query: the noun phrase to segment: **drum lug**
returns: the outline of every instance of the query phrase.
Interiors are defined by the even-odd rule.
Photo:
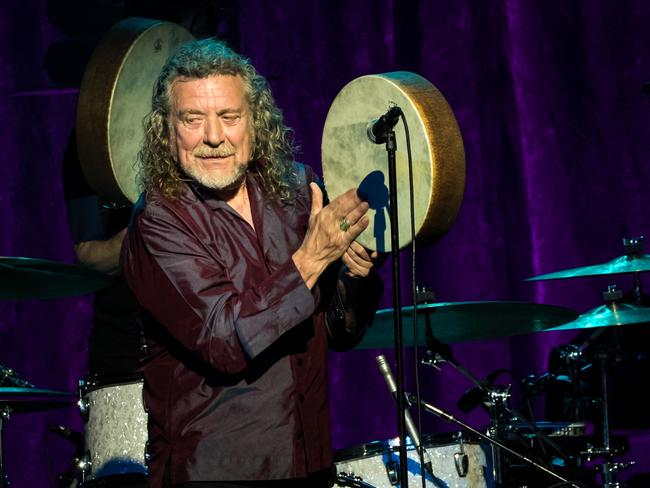
[[[86,451],[82,458],[77,459],[76,466],[81,474],[81,479],[82,483],[85,483],[87,476],[91,473],[92,469],[92,462],[90,458],[90,452]]]
[[[389,460],[385,464],[387,475],[391,485],[395,486],[399,485],[399,462],[394,460]]]
[[[80,414],[85,422],[88,421],[89,409],[89,403],[87,399],[81,398],[77,403],[79,410]]]

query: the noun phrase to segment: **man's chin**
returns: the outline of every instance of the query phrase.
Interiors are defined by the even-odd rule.
[[[222,192],[232,191],[238,189],[242,184],[245,177],[245,172],[234,177],[227,178],[218,178],[201,175],[190,175],[203,186],[209,189]]]

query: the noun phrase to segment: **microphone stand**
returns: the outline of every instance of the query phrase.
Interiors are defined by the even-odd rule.
[[[399,237],[396,164],[396,152],[397,148],[395,132],[391,129],[386,132],[386,148],[388,160],[389,184],[389,203],[391,230],[392,284],[394,317],[395,354],[396,358],[396,381],[397,391],[396,395],[398,418],[399,451],[400,463],[400,487],[408,488],[408,477],[405,412],[406,410],[404,386],[403,347],[403,334],[400,289]]]

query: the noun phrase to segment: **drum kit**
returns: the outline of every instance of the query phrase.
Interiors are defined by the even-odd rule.
[[[624,240],[625,255],[608,262],[536,276],[526,281],[540,281],[626,274],[633,274],[635,287],[628,297],[611,285],[603,295],[605,304],[581,314],[567,308],[534,303],[516,302],[419,303],[417,307],[404,307],[403,314],[410,323],[417,313],[417,338],[413,336],[413,328],[405,327],[405,342],[426,345],[427,357],[422,363],[437,368],[443,363],[449,364],[475,385],[458,399],[457,408],[466,414],[479,405],[484,407],[491,419],[485,433],[478,431],[447,412],[420,400],[420,405],[424,410],[461,427],[462,432],[455,441],[448,439],[435,442],[429,437],[423,446],[433,460],[433,470],[426,473],[426,486],[474,487],[479,486],[515,487],[576,486],[619,487],[618,474],[633,462],[617,462],[616,457],[628,450],[629,444],[625,436],[612,436],[610,406],[611,398],[610,365],[622,360],[624,352],[614,340],[604,339],[609,331],[622,333],[632,325],[650,323],[650,308],[645,306],[639,273],[650,270],[650,256],[642,253],[642,238]],[[512,406],[512,385],[497,384],[495,380],[505,369],[498,369],[484,380],[479,379],[453,358],[451,345],[455,343],[506,337],[534,332],[575,330],[581,339],[578,343],[556,347],[557,365],[550,364],[550,370],[539,376],[531,375],[522,381],[522,407],[528,407],[531,414],[525,415]],[[336,459],[339,486],[388,487],[396,484],[396,444],[399,438],[384,442],[379,441],[338,452]],[[392,309],[378,311],[374,323],[358,347],[370,349],[393,347]],[[533,420],[531,402],[544,393],[550,398],[559,384],[563,386],[563,409],[547,400],[546,412],[563,411],[552,421]],[[420,485],[420,458],[409,445],[409,485]],[[585,395],[586,372],[593,367],[597,374],[597,393]],[[411,406],[419,401],[407,393]],[[464,469],[458,458],[468,461]],[[461,452],[475,452],[463,458]],[[602,464],[593,464],[591,460],[602,460]]]
[[[112,281],[111,277],[82,266],[24,257],[0,257],[0,299],[7,300],[32,299],[49,299],[75,296],[92,292],[107,287]],[[77,399],[74,393],[38,388],[21,378],[13,369],[0,364],[0,487],[5,487],[8,483],[4,468],[2,456],[2,426],[14,415],[73,406]]]
[[[77,445],[72,467],[66,472],[59,475],[59,486],[105,486],[110,480],[118,480],[119,486],[127,486],[128,482],[135,486],[144,486],[146,474],[145,452],[147,436],[147,418],[142,399],[142,376],[136,373],[129,376],[110,377],[94,375],[80,380],[78,393],[37,388],[20,376],[12,369],[0,363],[0,488],[7,486],[8,482],[2,459],[2,426],[14,415],[70,407],[76,403],[84,423],[84,435],[61,426],[51,427],[54,432],[61,435]],[[51,299],[82,295],[103,289],[113,282],[112,277],[83,266],[23,257],[0,257],[0,299],[8,300],[31,299]]]

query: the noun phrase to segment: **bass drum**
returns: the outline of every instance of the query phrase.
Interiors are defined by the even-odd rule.
[[[84,433],[85,461],[82,475],[85,487],[124,486],[146,486],[146,474],[147,415],[144,408],[142,393],[143,381],[141,375],[135,373],[130,375],[117,377],[96,375],[80,381],[80,410],[85,422]]]
[[[77,142],[79,157],[83,173],[91,188],[107,201],[127,205],[136,201],[139,195],[137,155],[144,137],[143,119],[150,111],[154,85],[164,64],[176,47],[194,38],[185,28],[173,23],[135,17],[126,19],[114,25],[102,39],[93,53],[84,73],[80,89],[77,116]]]
[[[481,444],[470,440],[461,433],[424,437],[424,445],[432,460],[433,475],[426,473],[426,487],[438,488],[443,486],[447,488],[487,488],[493,486],[489,450]],[[398,484],[399,469],[399,437],[385,441],[377,441],[339,451],[335,454],[335,465],[337,473],[335,487],[390,488]],[[410,441],[407,447],[409,476],[408,485],[416,487],[421,486],[421,466],[417,452]]]

